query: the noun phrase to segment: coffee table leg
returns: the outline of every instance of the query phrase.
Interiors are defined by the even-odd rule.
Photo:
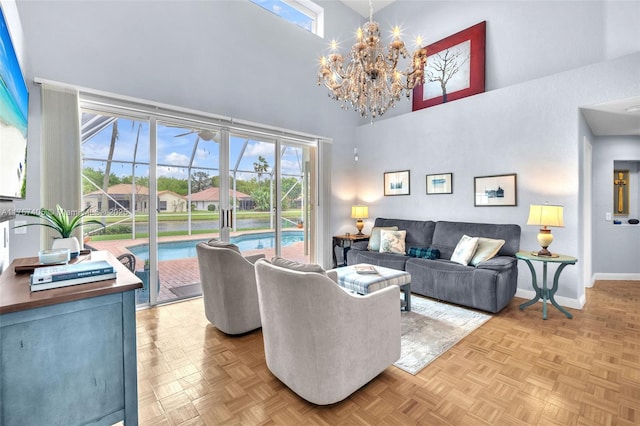
[[[404,295],[405,309],[407,312],[411,311],[411,298],[410,283],[407,283],[407,284],[400,286],[400,290],[402,291]]]

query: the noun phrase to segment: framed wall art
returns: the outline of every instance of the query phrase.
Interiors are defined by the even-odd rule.
[[[438,174],[426,175],[426,194],[430,195],[433,194],[452,194],[452,173],[447,173],[443,174]]]
[[[409,169],[404,171],[386,172],[384,174],[384,196],[405,195],[410,195],[410,173]]]
[[[484,92],[485,88],[485,48],[486,20],[473,26],[432,44],[427,46],[427,61],[424,71],[424,84],[416,86],[413,90],[413,111],[448,102]]]
[[[475,197],[474,206],[517,206],[517,174],[506,174],[501,175],[476,177],[474,179],[474,193]]]

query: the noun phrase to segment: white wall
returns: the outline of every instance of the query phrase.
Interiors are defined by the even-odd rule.
[[[404,28],[403,37],[409,47],[417,35],[421,35],[426,46],[483,21],[487,21],[486,38],[486,92],[640,51],[640,1],[529,1],[399,1],[384,9],[375,16],[386,34],[396,23]],[[411,102],[403,102],[395,109],[386,113],[385,118],[411,111]]]
[[[593,233],[594,237],[593,254],[593,271],[596,277],[606,276],[635,274],[638,280],[640,276],[640,225],[631,225],[626,222],[630,218],[638,218],[640,214],[638,210],[639,187],[638,166],[640,159],[640,136],[601,136],[594,139],[593,148]],[[630,171],[629,184],[630,208],[630,215],[623,217],[613,216],[613,178],[614,162],[625,161],[627,167],[620,167]],[[605,220],[605,212],[612,213],[612,219],[622,220],[622,225],[614,225],[612,221]]]
[[[619,59],[580,68],[395,117],[358,127],[357,142],[360,158],[358,169],[358,193],[369,206],[370,216],[497,223],[513,223],[522,225],[521,249],[536,250],[538,227],[526,226],[529,204],[545,202],[565,205],[565,227],[552,230],[555,238],[550,250],[579,257],[582,250],[578,242],[581,228],[579,195],[580,179],[579,153],[582,148],[582,139],[579,134],[579,107],[609,100],[640,95],[640,52]],[[473,181],[475,176],[494,175],[517,172],[518,198],[516,207],[474,207]],[[565,268],[558,293],[567,306],[580,306],[584,297],[583,276],[578,268]],[[383,171],[411,170],[411,196],[384,197],[382,191]],[[425,174],[453,172],[453,195],[425,195]],[[530,291],[530,272],[521,264],[519,278],[519,291]],[[605,82],[602,75],[611,76]]]

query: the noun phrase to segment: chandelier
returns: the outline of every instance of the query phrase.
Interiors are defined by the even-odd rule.
[[[340,102],[342,109],[347,109],[350,105],[365,118],[370,114],[372,119],[381,116],[399,100],[403,94],[409,99],[412,90],[415,86],[424,82],[424,68],[426,64],[427,54],[426,48],[420,48],[421,44],[420,37],[416,41],[418,48],[413,54],[411,62],[405,71],[398,70],[398,62],[400,58],[407,59],[409,53],[400,37],[400,30],[397,26],[392,30],[393,38],[386,52],[380,41],[379,24],[372,19],[373,12],[371,0],[369,0],[370,14],[369,21],[356,31],[356,41],[348,55],[348,63],[345,70],[343,56],[337,52],[337,43],[334,39],[330,45],[332,53],[321,58],[317,81],[318,85],[324,84],[329,90],[329,97]]]

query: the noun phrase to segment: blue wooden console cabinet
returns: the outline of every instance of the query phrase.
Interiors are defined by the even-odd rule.
[[[138,421],[137,406],[136,332],[135,319],[135,289],[142,286],[140,281],[110,254],[105,252],[92,252],[92,259],[107,259],[119,271],[115,279],[31,293],[29,289],[29,274],[14,274],[14,261],[0,277],[0,425],[111,425],[122,420],[128,425],[136,425]]]

